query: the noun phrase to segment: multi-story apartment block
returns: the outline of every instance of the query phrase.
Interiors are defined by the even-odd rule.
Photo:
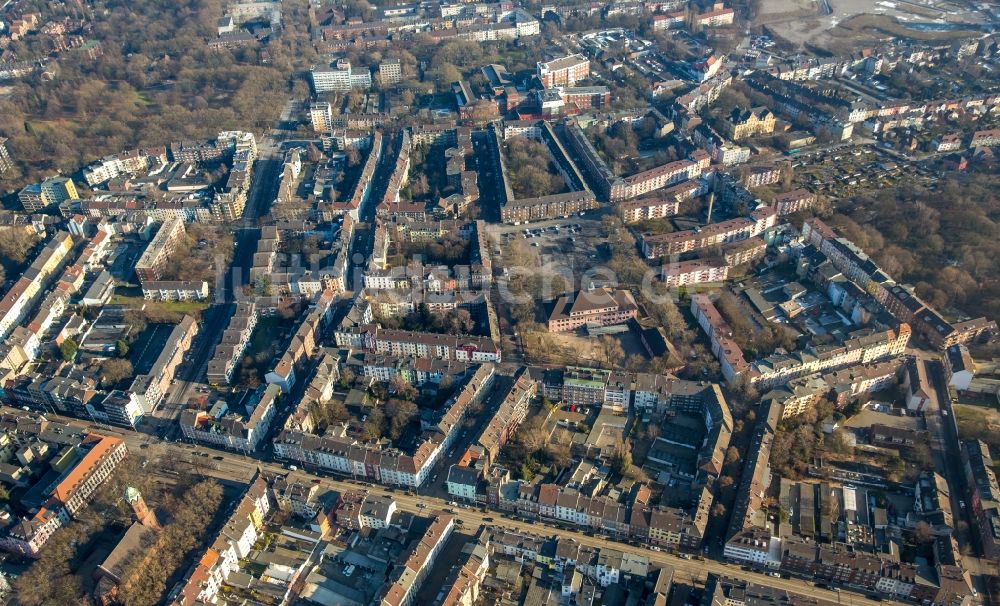
[[[810,208],[817,203],[817,195],[802,188],[779,194],[775,196],[773,204],[779,216],[783,216],[789,214]]]
[[[517,224],[569,216],[598,208],[599,204],[596,198],[592,192],[584,190],[551,195],[538,198],[527,198],[510,200],[501,208],[501,219],[504,223]]]
[[[410,606],[415,603],[417,593],[433,567],[435,561],[447,542],[455,526],[454,516],[441,513],[434,516],[423,535],[403,562],[397,564],[379,602],[380,606]]]
[[[224,333],[220,342],[216,347],[206,372],[206,377],[210,384],[219,385],[228,384],[249,342],[258,320],[258,311],[254,302],[240,302]]]
[[[33,459],[36,453],[51,449],[67,449],[67,455],[58,469],[58,475],[50,479],[38,495],[41,505],[30,517],[17,520],[8,515],[5,526],[0,533],[0,549],[29,557],[38,557],[41,549],[54,532],[66,524],[88,505],[94,493],[127,455],[127,448],[121,439],[84,431],[72,426],[55,423],[18,412],[2,417],[7,444],[33,445],[29,455]],[[58,436],[58,441],[50,442],[48,438]]]
[[[666,218],[678,214],[680,203],[677,197],[668,196],[626,201],[619,206],[619,212],[623,220],[627,223],[632,223],[641,221]],[[692,182],[693,187],[698,188]]]
[[[333,129],[333,117],[331,104],[327,102],[316,102],[311,104],[310,109],[310,118],[313,130],[316,132],[325,132]]]
[[[490,556],[492,550],[488,531],[483,527],[475,539],[465,545],[452,571],[443,583],[442,591],[444,596],[440,603],[444,604],[463,605],[468,606],[476,603],[480,595],[481,587],[489,572],[491,563]]]
[[[654,191],[684,181],[694,179],[702,175],[702,164],[686,159],[676,161],[623,178],[618,178],[610,185],[609,198],[613,201],[620,201],[638,197]]]
[[[379,78],[380,84],[384,87],[392,86],[402,81],[402,74],[400,59],[386,59],[379,63]]]
[[[958,151],[962,146],[962,140],[959,133],[946,133],[935,139],[932,143],[934,150],[940,153]]]
[[[691,296],[691,311],[697,321],[708,336],[713,353],[719,361],[722,373],[728,381],[732,382],[749,371],[750,365],[745,359],[742,350],[731,338],[732,329],[722,317],[708,296],[700,293]]]
[[[851,241],[838,237],[832,229],[819,219],[810,219],[803,223],[803,239],[817,248],[847,278],[872,297],[887,311],[902,322],[909,323],[935,347],[943,350],[953,345],[967,343],[997,333],[997,323],[983,317],[953,324],[944,319],[938,312],[921,300],[908,289],[899,285],[866,254]]]
[[[209,410],[199,410],[190,408],[183,410],[179,421],[183,435],[188,439],[225,448],[229,448],[247,453],[255,452],[261,443],[269,433],[271,422],[277,411],[277,400],[282,390],[275,384],[260,387],[250,400],[252,411],[248,416],[238,412],[231,412],[228,403],[224,400],[217,400]]]
[[[67,200],[73,200],[79,198],[78,192],[72,180],[67,177],[51,177],[44,180],[41,184],[41,193],[48,204],[58,205]]]
[[[686,21],[687,15],[686,10],[682,10],[661,14],[652,15],[652,26],[654,31],[661,31],[671,29],[678,29],[683,27]]]
[[[716,2],[712,10],[695,15],[693,20],[696,25],[703,27],[717,27],[730,25],[734,24],[735,12],[732,8],[726,8],[722,2]]]
[[[161,279],[170,256],[174,251],[178,243],[186,233],[183,221],[175,217],[163,222],[145,250],[135,264],[135,272],[141,283],[152,282]]]
[[[266,481],[259,474],[252,482],[215,539],[198,560],[173,598],[172,606],[193,606],[215,602],[224,583],[231,573],[239,569],[239,561],[249,556],[255,543],[264,529],[266,519],[275,505]]]
[[[767,248],[767,244],[761,237],[754,237],[724,246],[722,252],[724,261],[728,266],[733,267],[754,261],[765,256]]]
[[[313,66],[310,71],[314,92],[319,93],[334,91],[345,92],[355,89],[371,89],[372,82],[370,70],[364,68],[359,70],[353,68],[347,59],[342,58],[329,65]]]
[[[668,287],[677,287],[725,281],[728,277],[729,268],[727,264],[694,259],[689,261],[669,262],[661,267],[661,278]]]
[[[184,281],[157,280],[153,281],[147,281],[142,284],[143,295],[145,300],[168,301],[204,301],[208,299],[209,293],[209,287],[207,281]]]
[[[810,347],[805,350],[786,354],[772,354],[751,364],[747,362],[741,349],[731,338],[732,331],[707,295],[697,294],[692,296],[691,311],[710,340],[713,353],[719,360],[724,377],[731,382],[745,375],[752,384],[761,389],[768,389],[816,372],[867,364],[897,357],[904,352],[911,333],[909,326],[904,323],[893,329],[879,330],[866,329],[853,332],[843,343],[837,346]]]
[[[411,356],[419,358],[432,358],[478,362],[501,362],[501,351],[490,338],[474,336],[460,336],[401,330],[384,329],[376,327],[364,331],[364,343],[369,350],[398,356]]]
[[[57,205],[67,200],[74,200],[80,197],[71,179],[64,177],[51,177],[40,183],[29,185],[22,189],[18,194],[18,199],[25,211],[30,212],[38,212],[50,206]]]
[[[598,109],[610,105],[611,101],[611,96],[610,89],[605,86],[591,86],[589,87],[566,87],[557,89],[560,97],[565,104],[570,104],[575,105],[582,110],[591,109]]]
[[[5,339],[11,332],[27,315],[31,309],[38,301],[56,275],[73,246],[73,241],[69,233],[60,231],[49,241],[31,264],[8,290],[0,302],[0,339]]]
[[[314,466],[322,469],[369,479],[381,483],[417,487],[422,485],[430,476],[434,467],[456,440],[463,424],[473,407],[484,401],[494,385],[495,369],[493,364],[482,364],[448,403],[440,420],[423,434],[411,454],[392,448],[386,449],[377,444],[361,444],[345,432],[329,431],[322,436],[307,433],[309,401],[304,400],[290,417],[284,430],[273,441],[276,456]]]
[[[130,419],[130,425],[134,427],[141,419],[141,416],[151,414],[159,404],[172,383],[177,366],[182,362],[198,329],[197,323],[191,316],[185,315],[179,324],[175,326],[149,372],[136,376],[129,390],[130,398],[138,402],[139,417]]]
[[[146,170],[155,163],[164,164],[167,160],[167,151],[165,147],[143,149],[128,150],[116,155],[109,155],[83,169],[83,175],[88,185],[94,186],[104,183],[122,175],[132,175]]]
[[[745,188],[752,189],[774,184],[780,181],[785,166],[779,165],[759,165],[755,166],[749,166],[741,168],[740,183]]]
[[[743,109],[738,107],[733,109],[726,123],[730,135],[733,140],[738,141],[759,135],[773,133],[776,122],[776,117],[767,107],[757,107],[749,109]]]
[[[590,71],[589,59],[579,54],[573,54],[550,61],[537,63],[537,76],[543,87],[550,88],[561,86],[573,86],[579,81],[589,77]]]
[[[502,448],[514,434],[518,428],[527,416],[530,403],[536,394],[537,383],[530,380],[522,373],[505,397],[498,409],[477,439],[476,444],[482,451],[484,457],[486,457],[485,465],[488,469],[496,460]]]
[[[988,130],[976,131],[973,135],[970,141],[969,147],[992,147],[1000,145],[1000,129],[990,129]]]
[[[349,491],[342,494],[338,501],[334,515],[338,525],[351,530],[359,531],[367,528],[382,529],[389,527],[392,523],[392,519],[397,510],[397,504],[391,496],[374,495],[367,492],[359,492]]]
[[[582,290],[573,295],[565,295],[557,299],[548,320],[548,331],[553,332],[563,332],[572,331],[591,324],[603,326],[622,324],[636,317],[638,308],[631,293],[626,290],[613,291],[606,288],[596,288],[588,290]]]
[[[751,213],[750,218],[739,218],[708,225],[699,229],[662,234],[643,234],[642,239],[643,253],[651,259],[663,256],[684,253],[711,246],[736,242],[759,236],[776,224],[777,214],[772,207],[761,207]]]
[[[300,370],[305,360],[311,358],[316,349],[317,336],[328,323],[330,318],[330,304],[333,299],[333,291],[327,289],[319,298],[316,305],[305,316],[293,335],[287,348],[272,370],[265,375],[265,382],[278,385],[284,393],[289,393],[297,380],[296,369]]]
[[[0,174],[3,174],[13,169],[15,165],[13,158],[9,150],[8,144],[8,139],[4,137],[0,137]]]
[[[694,198],[703,194],[707,191],[704,181],[696,179],[682,182],[657,192],[655,196],[628,201],[622,203],[620,213],[625,222],[629,222],[673,216],[679,212],[679,208],[674,208],[668,201],[680,203]],[[707,168],[709,161],[707,155],[701,163],[703,168]],[[692,158],[698,155],[697,150]]]

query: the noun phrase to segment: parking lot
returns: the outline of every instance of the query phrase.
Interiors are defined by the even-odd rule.
[[[578,287],[581,275],[588,270],[605,262],[611,254],[606,245],[606,236],[600,221],[601,214],[597,211],[592,211],[583,216],[539,222],[520,226],[500,225],[491,227],[494,241],[502,251],[513,242],[520,240],[524,241],[538,258],[543,267],[550,264],[559,266],[561,272],[567,268],[571,271]]]

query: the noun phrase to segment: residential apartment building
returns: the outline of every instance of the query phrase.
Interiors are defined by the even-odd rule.
[[[377,529],[383,529],[389,527],[392,523],[392,519],[397,510],[397,504],[391,496],[384,496],[363,492],[347,491],[342,494],[338,500],[334,513],[337,525],[351,530],[360,531],[368,528]]]
[[[951,152],[960,150],[962,147],[962,140],[959,133],[947,133],[942,135],[933,141],[932,144],[934,151],[941,153]]]
[[[786,166],[782,165],[758,165],[752,166],[742,167],[739,181],[742,186],[748,189],[752,189],[778,183],[781,179]]]
[[[3,174],[11,170],[15,167],[14,161],[8,146],[8,139],[4,137],[0,137],[0,174]]]
[[[501,220],[505,223],[518,225],[518,224],[570,216],[598,208],[599,203],[591,191],[575,191],[535,198],[529,198],[510,200],[501,208]]]
[[[674,184],[701,176],[703,167],[701,163],[685,159],[672,162],[623,178],[618,178],[610,185],[609,198],[613,201],[620,201],[638,197]]]
[[[25,211],[30,212],[38,212],[52,206],[58,205],[65,201],[80,199],[77,190],[72,180],[66,177],[50,177],[39,183],[26,186],[18,194],[18,199]]]
[[[306,361],[311,358],[317,348],[317,341],[322,329],[329,323],[331,310],[330,305],[333,300],[333,294],[332,290],[326,290],[318,300],[316,304],[305,316],[293,335],[288,346],[272,370],[265,375],[265,383],[278,385],[284,393],[289,393],[297,381],[296,369],[301,370]]]
[[[60,231],[49,240],[31,264],[6,292],[0,302],[0,339],[5,339],[17,325],[21,323],[41,297],[64,264],[66,258],[73,246],[73,240],[69,233]]]
[[[502,448],[510,439],[527,416],[530,404],[536,395],[537,383],[528,380],[523,371],[501,403],[499,407],[479,436],[475,444],[482,450],[482,454],[486,458],[485,465],[487,469],[494,464]]]
[[[724,377],[732,383],[742,376],[748,377],[751,383],[760,389],[768,389],[816,372],[872,363],[896,357],[904,352],[911,333],[909,326],[905,323],[893,328],[883,330],[865,329],[852,332],[840,345],[810,346],[803,350],[789,353],[777,353],[758,360],[751,364],[745,360],[742,350],[731,338],[732,331],[707,295],[697,294],[692,296],[691,311],[710,340],[713,353],[719,360]]]
[[[478,533],[474,540],[466,543],[452,571],[445,580],[442,589],[443,596],[440,601],[435,603],[443,606],[472,606],[477,603],[480,595],[481,586],[489,573],[491,563],[490,556],[492,550],[489,531],[483,527]]]
[[[761,237],[753,237],[724,246],[722,250],[723,258],[727,266],[733,267],[754,261],[766,256],[767,244]]]
[[[155,280],[142,283],[143,298],[147,300],[164,301],[206,301],[209,296],[209,284],[205,281],[185,281]]]
[[[749,218],[738,218],[707,225],[699,229],[682,231],[665,234],[643,234],[642,239],[643,252],[649,259],[688,252],[712,246],[742,241],[759,236],[776,224],[777,214],[772,207],[761,207],[751,213]]]
[[[474,374],[464,383],[458,394],[448,401],[441,419],[421,435],[413,452],[405,453],[393,448],[383,448],[377,444],[360,444],[352,437],[338,430],[328,431],[322,436],[308,433],[308,407],[312,404],[304,400],[290,417],[285,429],[274,440],[274,450],[276,456],[329,471],[364,478],[377,483],[415,487],[421,486],[430,476],[433,468],[454,442],[472,407],[484,401],[494,385],[495,366],[482,363]]]
[[[687,18],[686,10],[681,10],[663,14],[656,14],[652,16],[652,27],[654,31],[659,31],[683,28]]]
[[[216,537],[190,570],[174,596],[170,606],[192,606],[216,602],[223,585],[231,573],[239,569],[241,559],[247,558],[264,529],[266,519],[275,506],[266,481],[259,474],[251,483]]]
[[[992,147],[1000,145],[1000,129],[990,129],[988,130],[976,131],[973,135],[970,141],[969,147]]]
[[[548,331],[553,332],[566,332],[590,325],[608,326],[625,323],[637,315],[638,307],[631,293],[625,290],[614,291],[605,287],[586,290],[582,290],[572,295],[565,295],[557,299],[548,319]]]
[[[739,141],[760,135],[773,134],[776,124],[776,117],[767,107],[756,107],[748,109],[743,109],[738,107],[733,109],[726,123],[730,137],[735,141]]]
[[[380,606],[410,606],[415,603],[417,593],[431,570],[437,557],[443,549],[455,526],[454,516],[440,513],[435,515],[423,535],[409,553],[407,558],[395,567],[386,589],[381,592]]]
[[[226,400],[219,399],[207,410],[188,408],[182,411],[179,421],[183,436],[190,440],[238,451],[248,454],[256,451],[269,432],[271,422],[277,412],[277,402],[282,390],[276,385],[260,386],[247,405],[253,411],[248,415],[238,411],[232,412]]]
[[[537,77],[544,88],[552,88],[562,86],[572,87],[579,81],[589,77],[590,71],[589,59],[579,54],[573,54],[546,62],[537,62]]]
[[[161,279],[170,256],[174,251],[186,232],[183,221],[177,218],[172,218],[163,222],[143,253],[135,264],[135,272],[141,283],[157,281]]]
[[[258,320],[258,311],[254,302],[240,302],[226,329],[209,362],[206,373],[206,377],[209,383],[215,385],[225,385],[229,383],[236,368],[240,362],[243,353],[249,342]]]
[[[779,194],[774,197],[773,205],[777,212],[779,217],[811,208],[817,203],[817,195],[802,188]]]
[[[732,382],[736,381],[738,377],[745,375],[750,369],[750,365],[746,360],[741,349],[731,338],[732,329],[722,317],[708,295],[698,293],[691,296],[691,312],[709,338],[712,351],[720,363],[721,371],[726,380]]]
[[[122,175],[132,175],[148,170],[155,162],[161,165],[167,162],[167,151],[165,147],[129,150],[116,155],[109,155],[83,169],[83,175],[88,185],[93,186],[102,184]]]
[[[313,102],[310,107],[310,119],[312,126],[313,132],[324,132],[333,130],[333,117],[331,104],[327,102]]]
[[[370,89],[372,84],[371,74],[369,68],[356,69],[352,67],[350,62],[344,58],[340,58],[330,65],[313,66],[310,71],[310,75],[314,90],[316,94],[333,91],[347,92],[353,89]]]
[[[402,76],[401,64],[399,59],[387,59],[380,62],[378,69],[379,79],[381,86],[386,87],[395,85],[401,82]]]
[[[718,27],[730,25],[734,24],[735,12],[733,9],[724,7],[723,2],[716,2],[712,10],[694,15],[693,21],[697,26],[704,27]]]
[[[401,330],[383,329],[379,327],[374,327],[364,331],[363,341],[367,349],[377,352],[399,356],[411,356],[419,358],[433,358],[477,362],[501,362],[501,352],[495,343],[489,338],[468,335],[460,336]]]
[[[42,486],[38,499],[41,505],[29,518],[15,519],[8,514],[0,534],[0,549],[13,553],[30,557],[38,557],[43,546],[56,530],[69,523],[90,501],[94,493],[111,475],[120,462],[127,456],[127,447],[121,439],[83,431],[72,426],[53,423],[20,412],[4,415],[0,421],[7,444],[33,446],[20,457],[26,461],[49,449],[67,449],[57,474],[47,486]]]
[[[898,284],[865,253],[851,241],[837,236],[835,232],[821,220],[813,218],[805,221],[802,228],[803,240],[812,245],[828,258],[830,263],[863,291],[870,294],[882,307],[900,321],[911,324],[914,330],[926,338],[933,347],[943,350],[953,345],[968,343],[998,333],[997,323],[983,317],[953,324],[944,319],[936,310],[926,304],[910,290]]]
[[[179,324],[175,326],[151,368],[147,373],[136,376],[128,391],[131,398],[137,401],[142,415],[151,414],[157,407],[173,381],[176,369],[182,363],[184,356],[189,349],[192,341],[198,330],[197,322],[190,315],[185,315]],[[131,419],[131,426],[135,426],[141,418]]]
[[[695,259],[687,261],[671,261],[661,267],[661,278],[668,287],[676,287],[719,282],[723,282],[728,278],[729,268],[728,264]]]
[[[678,214],[680,204],[677,198],[658,198],[633,200],[622,203],[619,207],[619,212],[624,222],[628,223],[665,218]]]

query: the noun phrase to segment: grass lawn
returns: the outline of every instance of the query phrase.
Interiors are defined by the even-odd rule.
[[[291,321],[282,319],[276,316],[266,316],[260,318],[255,328],[249,344],[244,355],[253,356],[262,351],[266,351],[269,349],[276,351],[283,343],[285,339],[281,335],[282,331],[288,329],[295,324]]]
[[[200,316],[201,312],[208,308],[210,303],[201,301],[155,301],[145,300],[141,295],[140,289],[140,296],[131,296],[120,294],[121,288],[119,288],[111,298],[108,304],[115,305],[121,305],[129,307],[140,308],[144,307],[149,310],[157,310],[166,313],[172,313],[189,314],[195,316]]]

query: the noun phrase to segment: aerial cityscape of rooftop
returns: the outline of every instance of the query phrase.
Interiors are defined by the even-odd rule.
[[[1000,604],[1000,277],[1000,4],[983,0],[427,0],[5,0],[0,9],[0,606],[985,606]]]

